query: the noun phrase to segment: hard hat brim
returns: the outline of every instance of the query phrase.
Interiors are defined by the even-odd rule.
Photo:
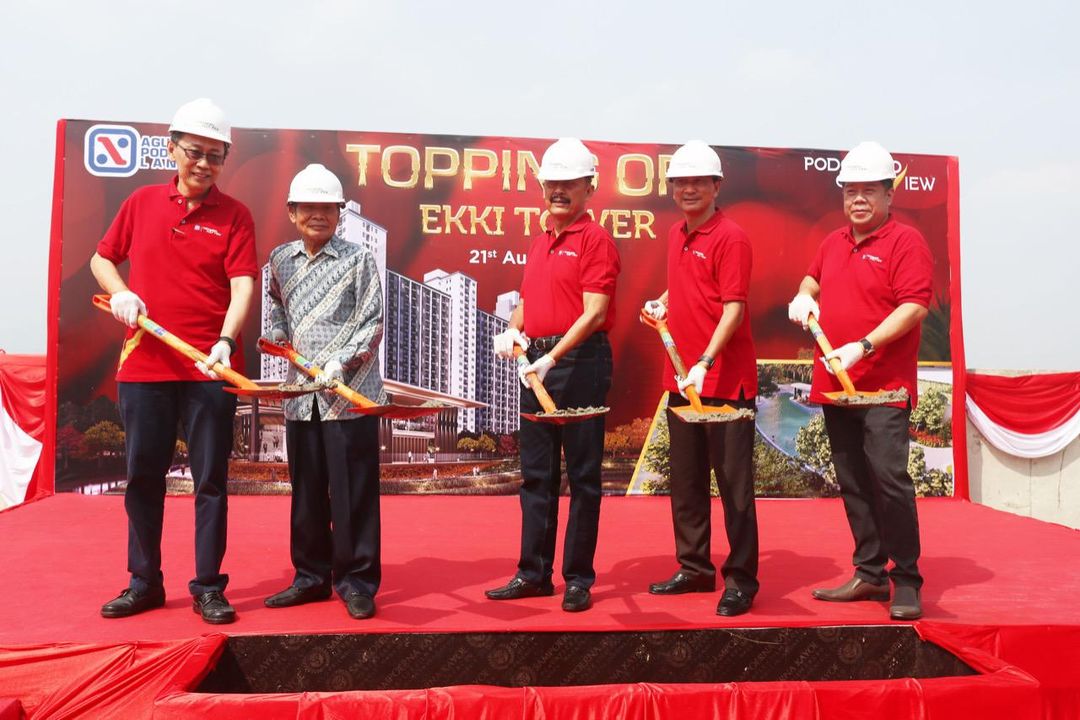
[[[837,175],[836,181],[841,184],[845,183],[866,182],[882,182],[888,180],[895,180],[896,176],[895,171],[889,174],[885,175],[881,173],[851,173],[845,174],[842,172]]]
[[[713,177],[723,179],[724,177],[722,171],[717,173],[689,171],[690,170],[685,171],[675,170],[674,172],[669,169],[666,171],[665,176],[670,179],[676,178],[697,177]]]
[[[566,181],[584,178],[591,178],[596,175],[595,171],[585,174],[569,172],[562,173],[558,172],[550,172],[546,173],[542,171],[537,173],[537,178],[540,182],[551,181]]]
[[[173,124],[169,126],[169,133],[178,132],[211,140],[220,141],[231,145],[231,133],[218,133],[208,130],[204,127],[193,128],[182,124]]]
[[[290,195],[286,202],[289,203],[307,203],[330,204],[344,205],[345,201],[344,197],[333,198],[329,198],[325,196],[306,196],[302,194],[300,195]]]

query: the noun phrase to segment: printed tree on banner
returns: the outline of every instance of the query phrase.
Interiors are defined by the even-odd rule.
[[[481,454],[486,453],[491,454],[495,452],[496,448],[496,443],[494,439],[486,433],[483,433],[476,442],[476,448]]]
[[[510,434],[504,434],[499,436],[498,445],[499,454],[505,456],[512,456],[517,455],[519,447],[518,442],[514,435]]]
[[[805,426],[798,430],[795,441],[797,457],[804,463],[821,474],[829,488],[835,491],[839,488],[836,478],[835,471],[832,463],[831,450],[822,415],[816,415]]]
[[[70,458],[78,458],[85,453],[84,442],[84,435],[75,428],[68,424],[57,431],[56,442],[56,448],[61,460],[61,469],[67,469]]]
[[[952,442],[951,423],[946,416],[949,404],[949,400],[945,392],[935,387],[920,394],[918,405],[912,412],[910,418],[913,438],[923,444],[938,447],[948,446]]]

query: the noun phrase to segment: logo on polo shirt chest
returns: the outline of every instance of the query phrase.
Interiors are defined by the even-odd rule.
[[[871,261],[879,264],[883,262],[880,257],[867,253],[863,253],[860,259]]]
[[[708,260],[708,257],[702,252],[695,249],[690,251],[694,256],[702,260]]]
[[[579,257],[576,251],[568,249],[561,249],[556,251],[556,255],[570,257]]]
[[[222,237],[222,233],[218,230],[214,228],[207,226],[203,224],[195,224],[193,229],[197,232],[201,232],[218,237]]]

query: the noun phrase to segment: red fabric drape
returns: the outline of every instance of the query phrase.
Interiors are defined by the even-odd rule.
[[[1080,412],[1080,372],[1030,375],[1011,377],[973,373],[969,372],[967,378],[967,394],[992,421],[1005,429],[1024,434],[1035,434],[1044,433],[1060,426]]]
[[[40,442],[46,444],[46,356],[34,355],[6,354],[0,353],[0,402],[15,423],[31,437]],[[47,463],[51,468],[52,458],[45,457],[45,448],[26,492],[25,499],[30,500],[41,494],[41,484],[42,469]]]
[[[45,357],[37,355],[24,355],[0,354],[0,394],[4,406],[8,413],[21,429],[36,440],[44,442],[45,412]]]

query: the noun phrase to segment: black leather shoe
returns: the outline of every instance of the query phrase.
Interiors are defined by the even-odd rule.
[[[358,620],[370,618],[374,615],[376,610],[375,603],[372,597],[356,592],[352,592],[345,599],[346,607],[351,617]]]
[[[878,584],[870,583],[855,576],[846,583],[838,587],[829,589],[819,588],[812,591],[812,595],[815,599],[833,602],[873,601],[887,601],[891,595],[888,583]]]
[[[708,577],[691,575],[680,570],[668,580],[650,585],[649,590],[650,594],[665,595],[672,595],[696,592],[713,592],[715,588],[715,577]]]
[[[915,620],[922,617],[922,609],[919,589],[909,586],[897,585],[890,609],[890,618],[894,620]]]
[[[532,597],[549,596],[554,595],[554,587],[550,581],[538,585],[530,582],[520,577],[514,577],[505,586],[485,591],[485,595],[488,599],[497,600],[508,600]]]
[[[587,610],[591,607],[591,595],[588,589],[575,585],[568,585],[564,593],[564,597],[562,603],[562,609],[567,612],[579,612]]]
[[[120,595],[102,606],[101,615],[106,618],[118,618],[132,616],[148,610],[165,606],[165,593],[163,588],[157,587],[142,593],[137,592],[131,588],[124,589]]]
[[[730,617],[744,614],[750,610],[753,602],[753,597],[737,589],[729,588],[724,591],[716,610],[717,615]]]
[[[228,624],[234,622],[236,618],[235,610],[229,603],[221,591],[211,591],[193,597],[193,611],[201,615],[203,621],[212,624]]]
[[[265,606],[271,608],[281,608],[295,606],[327,599],[331,596],[331,588],[327,586],[313,586],[301,588],[291,585],[284,590],[266,598],[263,602]]]

